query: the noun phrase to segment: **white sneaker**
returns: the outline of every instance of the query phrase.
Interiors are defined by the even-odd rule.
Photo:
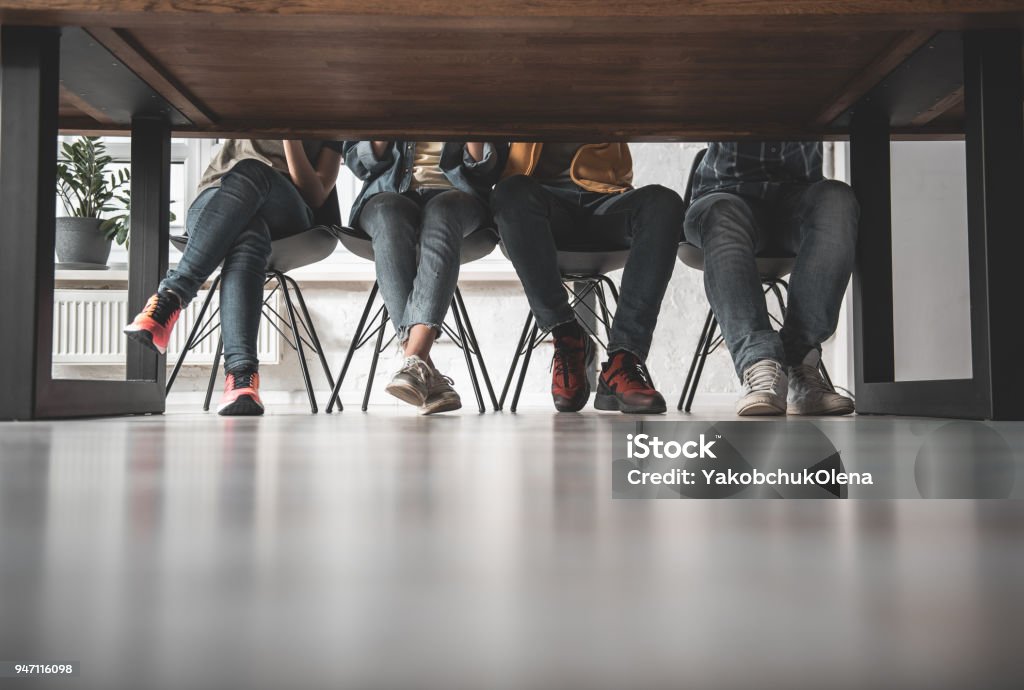
[[[844,415],[852,413],[855,409],[853,400],[836,392],[820,373],[820,352],[813,348],[805,357],[802,363],[789,369],[788,413],[795,415]]]
[[[399,399],[411,405],[422,407],[427,397],[432,376],[431,368],[425,361],[414,355],[405,358],[403,364],[385,388],[386,392]]]
[[[787,376],[781,364],[774,360],[762,359],[749,366],[743,373],[744,396],[736,403],[736,414],[740,416],[772,416],[785,415],[787,410]]]
[[[431,377],[429,381],[428,393],[421,409],[421,414],[427,415],[432,414],[457,410],[462,407],[460,395],[454,390],[452,379],[444,375],[435,368],[431,372]]]

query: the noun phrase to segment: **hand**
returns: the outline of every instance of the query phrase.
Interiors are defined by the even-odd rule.
[[[373,151],[375,158],[379,159],[383,158],[391,142],[387,141],[372,141],[371,143]]]
[[[468,142],[465,144],[467,152],[477,162],[481,161],[484,157],[484,142]]]

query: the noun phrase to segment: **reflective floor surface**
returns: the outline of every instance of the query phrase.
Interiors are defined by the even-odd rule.
[[[234,420],[193,413],[140,418],[0,424],[0,660],[78,661],[81,675],[57,680],[0,679],[2,688],[174,689],[429,688],[1011,688],[1024,684],[1024,502],[1008,500],[713,501],[612,499],[610,415],[556,415],[547,410],[424,418],[388,408],[312,416],[295,407],[294,413]],[[837,421],[866,451],[902,464],[921,440],[886,418]]]

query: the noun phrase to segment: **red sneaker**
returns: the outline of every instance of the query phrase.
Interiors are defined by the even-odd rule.
[[[218,414],[224,416],[257,416],[263,414],[264,408],[259,396],[259,373],[251,370],[241,370],[227,374],[224,393],[217,409]]]
[[[170,291],[162,290],[151,296],[143,310],[135,318],[132,323],[124,328],[124,333],[131,339],[141,343],[161,354],[166,353],[171,332],[181,312],[181,304],[179,298]]]
[[[552,383],[551,390],[555,407],[559,412],[575,412],[581,410],[589,399],[591,390],[587,373],[594,360],[594,343],[588,335],[580,330],[579,337],[567,336],[555,337],[555,350],[552,362]]]
[[[645,365],[632,353],[625,351],[618,351],[613,354],[608,362],[604,363],[600,377],[595,403],[596,409],[611,411],[617,410],[626,413],[649,414],[658,414],[666,412],[666,403],[663,397],[654,387]]]

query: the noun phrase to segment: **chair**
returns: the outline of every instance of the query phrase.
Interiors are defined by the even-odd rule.
[[[388,311],[383,302],[370,317],[379,291],[379,284],[375,281],[372,287],[350,345],[327,407],[327,412],[331,412],[336,401],[340,412],[343,408],[339,394],[355,352],[376,338],[361,409],[366,412],[380,355],[395,339],[395,333],[385,342],[384,335],[388,327]],[[473,358],[475,356],[493,408],[499,408],[480,348],[460,290],[457,285],[451,304],[451,312],[454,328],[446,321],[442,325],[442,329],[463,352],[480,414],[485,413],[485,407]],[[464,238],[461,247],[460,264],[466,264],[487,256],[497,243],[497,232],[492,228],[486,227],[477,230]],[[361,230],[343,226],[334,226],[331,231],[344,246],[355,255],[370,261],[375,261],[371,237]]]
[[[613,311],[609,309],[605,287],[618,305],[619,295],[614,283],[606,274],[624,267],[629,255],[629,249],[607,250],[558,250],[557,263],[564,286],[571,294],[570,305],[580,317],[579,322],[606,351],[607,345],[590,324],[591,317],[602,325],[607,333],[612,325]],[[521,357],[523,361],[509,410],[516,412],[521,392],[532,353],[546,338],[549,331],[541,331],[531,310],[527,316],[497,407],[498,411],[503,408],[511,384]],[[591,295],[595,296],[596,310],[586,300]],[[501,249],[507,258],[507,251],[502,243]]]
[[[710,306],[676,409],[689,413],[707,357],[722,345],[724,338],[718,331],[718,322]],[[769,292],[775,296],[783,319],[786,312],[786,301],[783,291],[788,291],[788,283],[783,279],[792,272],[795,261],[795,255],[776,251],[769,251],[754,257],[766,298]],[[704,271],[703,251],[685,240],[679,244],[678,257],[687,267]],[[688,210],[691,201],[694,174],[706,154],[706,149],[702,149],[696,156],[692,164],[683,202]],[[823,378],[832,385],[825,367],[822,362],[819,366]],[[778,326],[782,325],[780,320],[769,314],[770,319]]]
[[[263,316],[297,354],[312,413],[317,413],[318,409],[306,359],[305,347],[311,349],[318,357],[330,387],[335,386],[325,355],[298,283],[286,272],[318,262],[330,255],[336,248],[338,241],[326,226],[315,226],[302,232],[272,242],[265,284],[276,283],[263,302]],[[193,326],[168,380],[165,393],[169,393],[188,353],[219,329],[219,322],[214,322],[220,307],[209,308],[222,279],[219,273],[213,280],[208,293],[197,315]],[[221,336],[218,341],[203,409],[208,412],[223,350],[223,341]],[[270,304],[270,300],[278,290],[283,294],[286,314],[282,315]],[[184,235],[170,237],[171,244],[183,251],[189,239]]]

